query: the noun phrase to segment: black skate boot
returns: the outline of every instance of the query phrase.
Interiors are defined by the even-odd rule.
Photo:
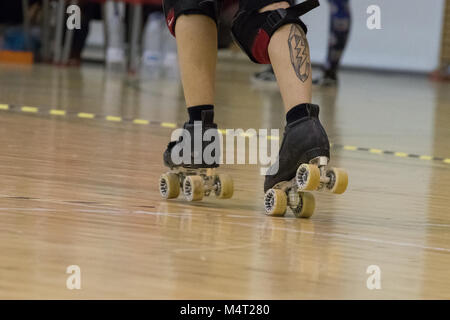
[[[264,185],[265,197],[265,207],[267,215],[284,215],[288,205],[297,217],[309,217],[314,213],[315,204],[313,194],[302,192],[323,189],[327,189],[335,193],[343,193],[347,185],[347,173],[341,169],[334,169],[326,170],[325,168],[330,158],[330,147],[327,135],[319,120],[319,105],[307,104],[303,110],[304,116],[286,126],[277,162],[267,172]]]
[[[214,111],[212,110],[202,111],[202,121],[186,122],[183,126],[183,133],[178,140],[169,142],[168,146],[164,153],[163,158],[164,164],[171,169],[179,167],[192,169],[209,168],[215,168],[219,166],[220,154],[220,149],[221,147],[218,138],[219,133],[217,129],[217,124],[213,123]],[[203,153],[206,147],[211,144],[213,149],[210,155],[212,157],[205,157]],[[208,130],[213,137],[212,141],[203,141],[203,137]],[[189,155],[184,155],[184,151],[188,151]],[[174,150],[176,154],[172,154]]]
[[[213,110],[204,110],[202,113],[202,121],[186,122],[183,127],[183,131],[178,140],[169,143],[163,155],[163,160],[165,165],[172,170],[160,176],[159,186],[160,192],[164,199],[169,199],[178,197],[181,188],[185,196],[188,201],[194,201],[201,200],[204,195],[209,195],[212,191],[221,199],[231,198],[233,193],[233,182],[230,176],[225,174],[215,174],[214,168],[219,167],[220,160],[221,146],[217,126],[213,121],[214,114]]]

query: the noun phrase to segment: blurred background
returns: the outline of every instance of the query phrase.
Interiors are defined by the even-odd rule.
[[[83,61],[103,63],[107,66],[121,67],[131,72],[137,72],[144,68],[150,69],[158,65],[172,65],[176,58],[176,46],[166,29],[161,8],[161,0],[127,0],[123,1],[87,0],[70,1],[58,0],[24,0],[10,1],[2,0],[0,4],[0,62],[49,62],[61,65],[78,66]],[[450,57],[450,30],[448,0],[433,0],[429,2],[417,0],[399,0],[395,1],[383,0],[357,0],[359,1],[341,1],[350,7],[351,21],[347,46],[341,62],[342,67],[430,73],[439,69],[443,75],[448,74],[447,68]],[[308,14],[303,19],[310,29],[309,38],[313,65],[323,65],[327,58],[327,50],[330,40],[329,32],[331,20],[329,16],[333,9],[330,4],[342,2],[323,0],[319,8]],[[221,55],[233,54],[235,58],[245,58],[238,50],[234,50],[229,32],[232,17],[237,7],[236,1],[226,0],[220,25],[220,47],[230,52]],[[72,3],[80,7],[80,29],[71,31],[65,26],[73,11],[67,9]],[[372,14],[367,11],[372,4],[380,8],[380,29],[369,29],[366,22]],[[153,73],[159,71],[147,70]]]

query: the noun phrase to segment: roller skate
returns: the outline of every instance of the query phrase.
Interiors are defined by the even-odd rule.
[[[272,216],[284,216],[288,206],[297,218],[310,218],[314,212],[315,202],[314,195],[308,191],[329,191],[336,194],[341,194],[345,192],[348,182],[348,177],[345,170],[337,168],[327,168],[330,157],[330,148],[328,138],[318,118],[319,105],[307,104],[302,118],[291,123],[286,126],[284,135],[277,162],[270,168],[266,174],[264,188],[265,193],[264,202],[266,214]]]
[[[323,69],[322,71],[322,75],[312,80],[313,85],[315,85],[325,87],[335,87],[338,85],[338,81],[337,74],[335,70],[329,70]]]
[[[217,126],[213,121],[213,110],[206,110],[202,112],[202,121],[195,121],[194,123],[186,122],[183,127],[183,132],[177,141],[171,141],[164,153],[163,158],[165,166],[169,167],[170,171],[162,174],[159,180],[159,190],[162,197],[166,199],[170,199],[177,198],[182,190],[187,201],[199,201],[213,193],[219,198],[224,199],[232,198],[233,192],[233,180],[228,174],[217,174],[215,169],[219,167],[220,155],[220,141]],[[207,136],[214,138],[211,141],[202,141],[206,131]],[[205,151],[212,150],[209,158],[204,155]],[[177,154],[181,161],[174,161]],[[183,154],[187,151],[190,155]]]

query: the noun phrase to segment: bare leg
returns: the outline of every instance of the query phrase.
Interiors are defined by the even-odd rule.
[[[310,56],[309,51],[309,46],[304,32],[301,27],[295,24],[290,24],[282,27],[273,34],[268,47],[270,59],[279,85],[286,112],[296,105],[304,103],[311,103],[311,93],[312,89]],[[288,2],[278,2],[262,8],[260,12],[290,7]]]
[[[201,14],[189,14],[178,17],[175,27],[179,64],[187,109],[190,119],[183,125],[184,133],[170,142],[163,156],[165,166],[172,168],[183,167],[192,169],[207,168],[216,168],[219,164],[219,151],[214,151],[217,157],[213,156],[206,162],[202,155],[206,145],[203,141],[195,142],[195,121],[202,121],[202,138],[205,131],[212,129],[217,133],[217,126],[213,123],[214,107],[215,79],[217,56],[217,27],[213,19]],[[186,135],[190,135],[190,154],[183,152],[183,158],[179,159],[180,149],[189,148],[189,143],[185,141]],[[218,136],[213,141],[219,142]]]
[[[177,20],[175,30],[176,36],[181,77],[187,107],[202,105],[214,105],[215,83],[215,77],[217,57],[217,28],[215,22],[209,17],[202,15],[182,15]]]

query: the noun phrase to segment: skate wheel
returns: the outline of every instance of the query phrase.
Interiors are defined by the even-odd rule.
[[[216,184],[218,188],[216,192],[216,196],[221,199],[228,199],[232,197],[233,196],[234,188],[233,181],[230,175],[226,174],[219,174],[216,179]]]
[[[298,188],[302,191],[310,191],[317,190],[320,184],[320,172],[319,168],[315,165],[309,164],[301,164],[297,170],[296,175],[296,181]]]
[[[314,196],[310,193],[298,192],[299,198],[299,202],[297,206],[295,207],[291,207],[291,209],[296,217],[299,218],[309,218],[313,215],[315,208],[315,200]]]
[[[283,190],[279,189],[269,189],[265,195],[264,201],[266,214],[270,216],[282,216],[286,213],[287,203],[287,198],[286,194]]]
[[[330,178],[330,182],[326,185],[328,190],[329,190],[333,193],[337,194],[341,194],[345,192],[347,188],[348,182],[348,177],[347,173],[344,169],[336,168],[332,168],[328,170],[327,171],[326,175]]]
[[[201,176],[192,175],[190,176],[186,176],[186,177],[183,184],[183,191],[184,195],[188,201],[198,201],[202,200],[204,194],[203,185],[203,180]]]
[[[180,189],[180,185],[178,177],[176,174],[168,172],[169,173],[162,174],[159,181],[159,190],[162,197],[166,199],[170,199],[177,198],[179,195]]]

